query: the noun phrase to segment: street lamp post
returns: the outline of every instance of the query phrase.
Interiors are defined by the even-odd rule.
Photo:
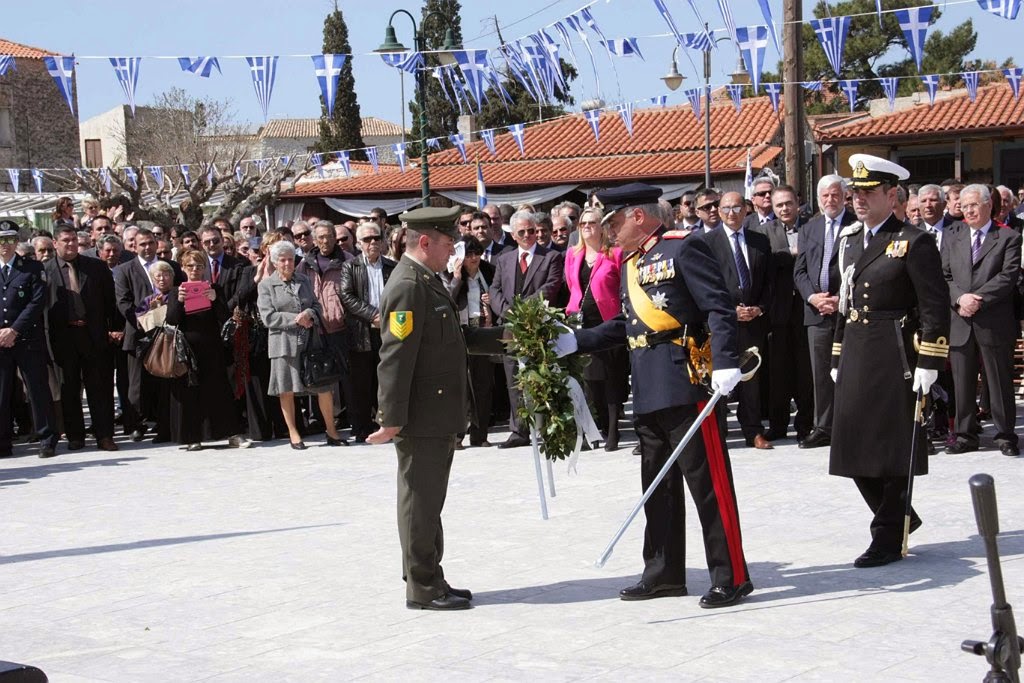
[[[416,100],[419,111],[419,116],[421,163],[421,181],[422,207],[429,206],[430,185],[426,136],[427,117],[426,110],[426,76],[424,68],[419,68],[416,74]],[[424,16],[421,25],[417,26],[414,16],[404,9],[394,11],[389,19],[384,42],[375,52],[381,53],[404,52],[408,49],[398,41],[392,22],[396,15],[403,14],[412,22],[415,50],[422,54],[427,50],[425,37],[420,29],[434,15],[446,20],[443,14],[433,11]],[[446,31],[444,43],[438,57],[443,64],[453,64],[455,60],[451,52],[460,49],[455,40],[453,31],[449,26]]]

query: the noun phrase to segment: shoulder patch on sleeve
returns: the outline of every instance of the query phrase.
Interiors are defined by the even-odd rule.
[[[412,333],[413,329],[413,311],[392,311],[389,315],[389,331],[397,340],[402,341]]]

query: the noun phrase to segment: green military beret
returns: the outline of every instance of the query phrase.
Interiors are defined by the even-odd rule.
[[[400,215],[399,219],[407,224],[409,228],[417,231],[428,230],[433,230],[458,240],[459,234],[454,220],[466,211],[461,207],[456,206],[449,208],[442,208],[428,207],[411,210]]]

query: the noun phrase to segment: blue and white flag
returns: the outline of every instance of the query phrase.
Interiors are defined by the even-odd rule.
[[[483,176],[481,163],[477,161],[476,187],[477,195],[477,207],[479,211],[482,211],[487,204],[487,196],[486,187]]]
[[[779,45],[777,33],[770,5],[769,0],[758,0],[764,18],[767,24],[771,29],[771,36],[777,52],[781,55],[781,50]]]
[[[672,33],[675,37],[679,46],[683,48],[689,47],[689,45],[685,44],[683,36],[677,28],[673,19],[665,3],[665,0],[653,0],[655,7],[662,16]]]
[[[820,19],[812,19],[809,23],[817,36],[830,65],[838,76],[841,72],[845,42],[850,28],[851,20],[850,16],[839,16]]]
[[[0,55],[0,76],[4,76],[10,68],[16,68],[15,59],[12,55]]]
[[[267,159],[258,158],[251,161],[256,165],[258,175],[262,176],[265,170]]]
[[[576,31],[577,35],[588,51],[594,75],[596,87],[596,92],[601,93],[599,77],[596,65],[596,60],[591,46],[589,42],[589,37],[581,19],[574,14],[564,17],[565,22]]]
[[[1020,96],[1020,88],[1022,76],[1024,73],[1024,68],[1018,67],[1006,68],[1003,73],[1009,84],[1014,95],[1015,100],[1018,100]]]
[[[702,88],[694,88],[690,89],[686,89],[684,93],[690,104],[693,113],[696,117],[698,121],[701,120],[702,115],[701,100],[701,92]]]
[[[206,78],[210,77],[214,68],[222,74],[217,57],[208,57],[199,56],[195,57],[179,57],[178,61],[182,71],[189,72],[201,77]]]
[[[479,106],[483,103],[485,91],[489,82],[487,73],[488,61],[488,50],[483,49],[479,50],[460,50],[451,52],[459,67],[468,90]]]
[[[281,156],[278,160],[281,166],[286,168],[290,165],[291,161],[291,155],[284,155],[286,156]]]
[[[733,17],[730,5],[730,0],[718,0],[718,4],[727,30],[728,36],[735,42],[737,42],[737,37],[735,21]]]
[[[49,73],[54,80],[62,96],[63,96],[73,115],[74,113],[74,107],[72,101],[72,84],[74,67],[75,61],[73,56],[44,56],[43,61]]]
[[[550,67],[558,83],[559,87],[563,92],[567,91],[568,87],[561,70],[561,61],[559,53],[558,44],[553,40],[549,34],[542,29],[531,36],[535,43],[542,47],[547,51]]]
[[[215,178],[217,173],[217,169],[215,163],[211,162],[207,170],[206,179],[207,185],[212,188],[214,186]]]
[[[449,136],[449,140],[457,149],[464,163],[467,161],[466,149],[465,146],[465,136],[461,133],[457,133]]]
[[[521,123],[516,123],[507,127],[519,149],[521,156],[525,156],[525,124]]]
[[[393,151],[398,162],[402,173],[406,172],[406,165],[407,157],[406,144],[402,142],[392,144]]]
[[[20,191],[19,187],[20,169],[12,168],[7,169],[12,188],[14,193],[18,193]]]
[[[347,177],[351,177],[350,156],[349,152],[346,150],[334,152],[338,161]]]
[[[931,74],[920,77],[928,92],[930,105],[934,104],[936,94],[940,81],[940,75]]]
[[[665,94],[660,95],[649,98],[652,105],[655,105],[663,108],[667,106],[667,100],[668,96]]]
[[[765,53],[768,40],[768,26],[763,26],[736,27],[737,38],[736,43],[749,73],[751,74],[752,84],[755,92],[759,90],[760,79],[763,72]]]
[[[979,79],[979,72],[975,71],[967,72],[962,73],[962,77],[965,83],[969,97],[972,103],[976,102]]]
[[[821,92],[823,84],[822,81],[805,81],[801,83],[801,87],[805,90],[812,92]]]
[[[905,38],[907,46],[919,72],[920,73],[925,43],[934,7],[933,4],[897,10],[894,14]]]
[[[133,189],[138,190],[138,176],[135,170],[131,167],[125,167],[123,170],[126,178],[126,182],[130,183]]]
[[[434,137],[426,139],[426,145],[428,149],[441,150],[441,144],[439,138]]]
[[[743,86],[742,84],[736,84],[730,83],[725,85],[733,102],[735,110],[738,114],[741,111]]]
[[[1016,19],[1023,0],[978,0],[978,4],[982,9],[1002,18],[1012,20]]]
[[[579,64],[573,48],[568,30],[561,21],[556,21],[553,26],[560,36],[569,53],[571,61],[574,67],[579,71]]]
[[[748,147],[746,159],[744,182],[744,198],[748,200],[753,199],[753,179],[752,164],[751,151]]]
[[[542,47],[534,45],[521,45],[522,50],[525,60],[538,84],[538,90],[545,101],[553,99],[554,95],[554,83],[555,79],[550,66],[546,50]]]
[[[106,167],[101,167],[103,168],[98,169],[98,174],[100,179],[104,186],[106,192],[110,194],[112,190],[111,178],[111,174],[110,169]]]
[[[42,171],[37,168],[31,169],[31,174],[36,187],[37,193],[42,193],[43,189],[43,183],[44,177]]]
[[[539,84],[535,83],[532,72],[523,60],[519,50],[510,43],[500,46],[499,51],[503,56],[510,72],[523,87],[529,96],[534,100],[540,102],[540,97],[537,91]]]
[[[782,90],[782,84],[778,82],[768,82],[763,84],[764,89],[770,100],[773,109],[776,114],[779,110],[779,101]]]
[[[687,0],[696,17],[698,25],[707,27],[708,23],[703,18],[694,0]],[[717,49],[716,45],[711,36],[709,31],[706,27],[703,34],[707,40],[708,46],[706,49]]]
[[[897,95],[899,78],[897,77],[884,77],[879,79],[884,92],[888,100],[889,106],[889,111],[892,112],[895,110],[895,100]]]
[[[581,18],[600,38],[602,42],[607,43],[608,40],[596,23],[589,7],[585,7],[578,11]]]
[[[644,59],[637,43],[637,38],[633,37],[612,39],[608,41],[602,41],[602,43],[610,54],[620,57],[624,57],[636,55],[642,60]]]
[[[494,129],[488,129],[480,131],[480,136],[488,150],[492,156],[496,156],[496,150],[494,133]]]
[[[187,186],[191,184],[190,171],[190,164],[180,164],[179,167],[180,172],[185,185]]]
[[[83,169],[79,167],[75,167],[74,166],[73,171],[78,179],[80,180],[84,180],[84,169]]]
[[[875,0],[877,17],[878,15],[879,27],[882,28],[883,26],[883,17],[882,0]]]
[[[634,106],[632,102],[627,102],[622,104],[618,105],[617,110],[629,136],[629,137],[633,138],[633,112]]]
[[[162,166],[154,165],[146,167],[156,183],[156,192],[163,190],[165,179]]]
[[[373,146],[365,148],[365,152],[373,170],[374,174],[379,173],[378,155],[376,147]]]
[[[513,103],[513,99],[504,86],[502,82],[502,75],[494,66],[492,61],[485,67],[485,72],[488,80],[496,92],[501,96],[503,105],[507,111],[509,111],[508,104]]]
[[[337,92],[337,86],[342,69],[346,61],[347,55],[327,53],[319,55],[311,55],[316,77],[321,90],[321,94],[325,105],[328,118],[332,115]]]
[[[424,58],[421,52],[392,52],[390,53],[381,53],[382,61],[389,66],[393,67],[412,74],[424,66]]]
[[[591,109],[583,112],[586,121],[590,127],[594,136],[595,142],[599,142],[600,117],[601,113],[601,109]]]
[[[310,155],[310,162],[316,170],[320,178],[324,178],[323,165],[323,158],[321,154],[315,152]]]
[[[254,56],[245,58],[250,68],[255,93],[266,121],[268,117],[269,106],[276,76],[277,56]]]
[[[134,117],[135,109],[135,93],[138,80],[141,57],[111,57],[109,60],[115,71],[116,76],[121,87],[125,95],[126,101],[129,105]]]
[[[238,184],[242,184],[244,177],[244,171],[241,162],[237,162],[234,169],[234,173],[235,179]]]
[[[844,80],[840,80],[839,85],[848,100],[849,110],[851,113],[854,111],[857,101],[858,88],[859,84],[859,80],[855,79],[848,79]]]

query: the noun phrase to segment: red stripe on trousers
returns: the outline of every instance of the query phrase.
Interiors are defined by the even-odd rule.
[[[727,473],[719,429],[716,415],[712,413],[701,425],[702,435],[716,499],[726,538],[727,547],[732,565],[734,586],[739,586],[747,580],[742,548],[737,509]],[[703,410],[707,402],[698,402],[697,407],[698,411]]]

